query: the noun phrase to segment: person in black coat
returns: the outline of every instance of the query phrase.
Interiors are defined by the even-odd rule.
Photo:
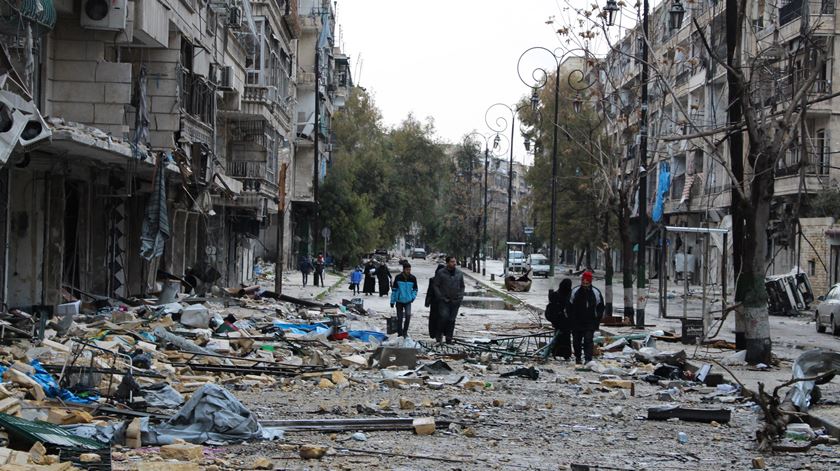
[[[552,344],[551,353],[555,358],[560,357],[567,361],[570,360],[572,354],[571,347],[571,336],[570,323],[566,311],[567,304],[572,290],[572,283],[570,279],[566,278],[561,281],[557,290],[549,290],[549,303],[546,308],[545,315],[555,330],[555,334],[552,340]]]
[[[605,310],[604,299],[600,291],[592,285],[593,272],[585,271],[581,277],[581,284],[572,290],[566,309],[572,334],[574,352],[577,364],[581,364],[582,351],[587,363],[592,360],[593,352],[593,337]]]
[[[442,335],[439,325],[439,319],[438,308],[433,289],[434,275],[429,280],[428,288],[425,299],[424,305],[429,308],[430,312],[428,329],[430,338],[435,339],[440,335]],[[435,272],[435,276],[439,270],[445,269],[445,265],[439,264]]]
[[[376,267],[371,259],[364,267],[364,276],[363,293],[366,295],[371,295],[375,293],[376,287],[376,279],[375,275]]]
[[[391,282],[391,275],[386,263],[382,261],[377,267],[375,273],[379,286],[379,291],[380,297],[389,295],[390,284]]]

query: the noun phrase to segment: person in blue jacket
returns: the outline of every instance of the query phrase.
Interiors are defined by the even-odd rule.
[[[353,295],[357,295],[359,292],[359,288],[363,278],[363,274],[361,266],[357,266],[351,274],[350,279],[350,286],[353,292]]]
[[[411,304],[416,298],[418,291],[418,285],[416,277],[411,274],[411,265],[407,262],[403,264],[403,271],[394,278],[392,286],[392,291],[390,301],[390,305],[393,309],[396,306],[398,325],[398,336],[406,337],[410,321],[411,313]]]

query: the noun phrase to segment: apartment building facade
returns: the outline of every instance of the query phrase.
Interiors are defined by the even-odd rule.
[[[0,295],[6,306],[55,305],[69,294],[126,298],[154,291],[158,278],[169,275],[233,286],[251,281],[255,256],[276,257],[281,246],[291,253],[292,219],[283,217],[291,206],[298,132],[298,47],[303,29],[296,0],[81,0],[43,0],[39,2],[4,3],[0,9],[0,116],[41,121],[43,132],[26,141],[17,125],[0,126],[1,200],[0,239]]]
[[[774,64],[768,77],[755,75],[755,96],[769,113],[786,106],[803,74],[802,21],[813,26],[812,37],[826,46],[827,60],[807,98],[816,102],[808,106],[803,133],[797,130],[797,137],[775,169],[771,227],[767,227],[769,273],[785,273],[798,268],[810,274],[815,291],[824,292],[830,283],[839,282],[840,242],[832,234],[838,233],[833,218],[811,217],[807,202],[821,192],[836,191],[837,171],[831,162],[838,146],[830,137],[839,132],[840,120],[834,106],[837,98],[831,98],[833,77],[840,73],[833,46],[839,34],[833,0],[796,0],[775,6],[764,2],[748,2],[747,31],[743,32],[746,61]],[[726,127],[727,119],[727,86],[725,69],[709,54],[704,38],[717,57],[725,57],[725,2],[713,0],[683,2],[687,13],[680,29],[670,30],[668,23],[669,2],[662,2],[651,10],[649,35],[651,72],[649,92],[648,188],[646,206],[650,214],[654,205],[660,171],[670,172],[670,184],[665,195],[662,225],[730,228],[731,183],[726,168],[729,164],[729,150],[722,134],[666,142],[664,136],[695,135]],[[640,32],[638,28],[623,37],[604,61],[611,72],[601,79],[605,100],[596,104],[600,111],[610,116],[604,131],[629,160],[638,157],[641,83]],[[652,276],[663,270],[674,277],[676,252],[693,253],[699,262],[705,246],[701,236],[669,233],[664,245],[668,255],[661,259],[663,245],[658,235],[649,239],[647,262]],[[720,283],[720,264],[725,256],[731,258],[731,242],[724,248],[722,236],[711,236],[708,271],[710,283]],[[701,268],[699,263],[688,269],[699,281]],[[733,286],[734,273],[729,274],[729,287]],[[802,208],[797,219],[793,209]],[[633,214],[638,216],[638,203]]]

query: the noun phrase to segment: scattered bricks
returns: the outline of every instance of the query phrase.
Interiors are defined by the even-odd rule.
[[[600,382],[601,386],[608,388],[623,389],[631,390],[631,395],[635,395],[635,387],[633,381],[628,380],[612,379],[606,379]]]
[[[412,425],[416,434],[419,435],[429,435],[433,434],[436,428],[435,421],[434,417],[424,417],[422,418],[417,418],[413,420]]]
[[[135,418],[129,425],[126,430],[126,446],[134,449],[142,447],[141,436],[141,418]]]
[[[83,463],[98,463],[102,461],[101,456],[95,453],[82,453],[79,457],[79,461]]]
[[[335,386],[333,382],[326,378],[321,378],[320,382],[318,383],[318,387],[322,389],[330,389],[334,387]]]
[[[44,400],[46,397],[42,387],[34,380],[23,373],[14,369],[8,369],[3,375],[3,379],[14,383],[29,389],[34,399],[40,401]]]
[[[477,435],[475,431],[472,427],[467,427],[463,430],[462,434],[467,437],[470,438],[475,438]]]
[[[165,459],[173,459],[179,461],[200,461],[203,457],[203,448],[201,445],[185,444],[174,444],[170,445],[165,445],[160,448],[160,454]]]
[[[29,457],[32,462],[36,464],[46,464],[47,450],[41,442],[37,442],[29,449]]]
[[[349,383],[348,379],[347,379],[342,371],[334,371],[331,376],[331,380],[334,384],[339,385],[344,385]]]
[[[766,465],[765,460],[763,457],[754,457],[752,460],[752,469],[765,469]]]
[[[400,409],[405,410],[411,410],[415,409],[415,403],[405,398],[400,398],[399,401],[400,405]]]
[[[257,457],[252,466],[253,469],[264,470],[270,470],[274,468],[273,463],[268,458],[264,457]]]
[[[467,380],[463,385],[464,389],[478,390],[482,390],[485,386],[485,382],[480,380]]]
[[[301,445],[299,449],[299,454],[301,458],[308,459],[321,459],[327,452],[329,448],[321,446],[313,445]]]
[[[7,398],[0,400],[0,412],[10,415],[15,415],[20,411],[22,406],[21,402],[18,398],[14,397],[7,397]]]
[[[389,400],[385,399],[381,401],[380,401],[378,405],[379,408],[385,410],[390,409],[391,407],[391,403]]]
[[[0,447],[0,465],[5,464],[9,464],[24,465],[28,464],[30,456],[29,454],[24,452],[18,451],[3,447]]]
[[[131,83],[132,75],[132,66],[131,62],[123,63],[107,62],[103,61],[95,64],[95,81],[100,82]]]

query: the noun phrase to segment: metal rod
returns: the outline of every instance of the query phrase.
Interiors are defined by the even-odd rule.
[[[555,78],[554,105],[552,124],[553,130],[552,171],[551,188],[551,221],[550,234],[549,257],[549,277],[555,276],[555,250],[557,206],[557,168],[558,164],[557,159],[558,122],[559,84],[560,70],[561,62],[557,60],[557,65]]]
[[[486,276],[487,232],[487,228],[488,216],[487,212],[488,200],[488,176],[489,154],[488,144],[485,140],[484,171],[484,172],[483,221],[482,252],[482,276]]]

